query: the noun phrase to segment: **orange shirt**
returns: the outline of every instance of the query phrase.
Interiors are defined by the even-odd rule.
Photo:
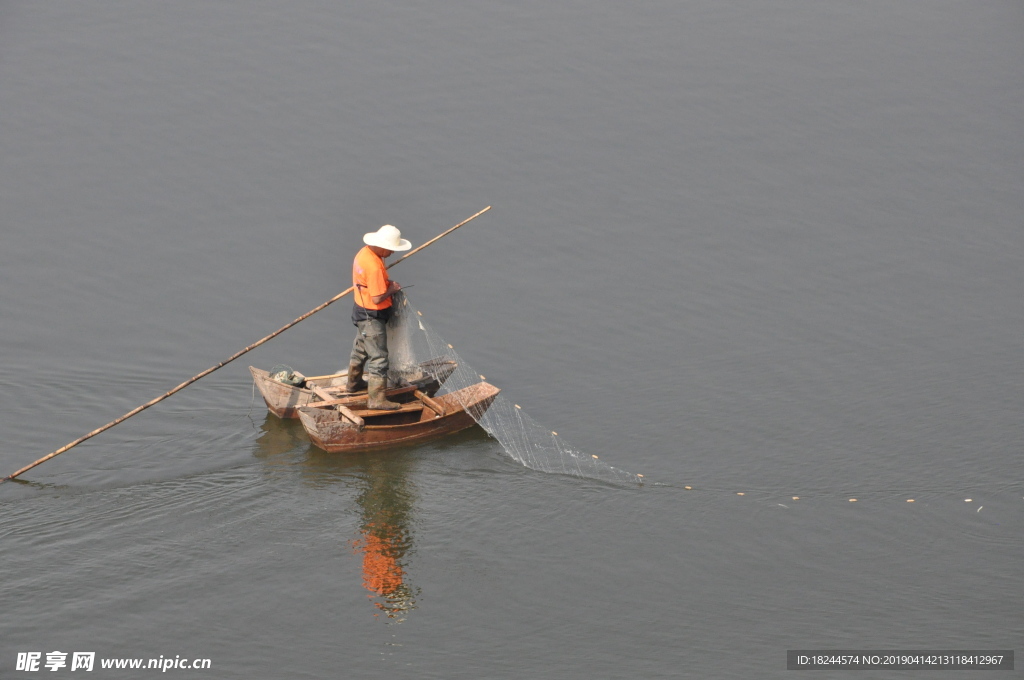
[[[374,253],[368,246],[364,246],[357,254],[353,263],[353,284],[355,288],[353,296],[355,303],[365,309],[376,310],[383,310],[392,306],[392,301],[390,297],[379,303],[374,303],[373,298],[386,293],[390,282],[383,259]]]

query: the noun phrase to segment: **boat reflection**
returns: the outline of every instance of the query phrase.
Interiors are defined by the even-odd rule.
[[[313,447],[298,420],[284,420],[269,414],[260,429],[255,455],[263,462],[268,473],[275,476],[298,472],[303,484],[316,487],[325,487],[341,483],[358,490],[356,500],[361,515],[357,535],[349,541],[349,546],[361,559],[362,583],[374,608],[374,616],[383,617],[389,622],[401,622],[415,608],[419,590],[408,581],[407,561],[413,551],[412,522],[415,502],[414,485],[409,478],[409,472],[417,456],[417,447],[405,447],[374,453],[332,454]]]

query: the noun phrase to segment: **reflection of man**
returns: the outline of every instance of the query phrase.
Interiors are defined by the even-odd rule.
[[[385,602],[376,602],[375,606],[384,611],[391,617],[400,612],[411,608],[411,594],[404,581],[404,572],[399,561],[405,551],[404,538],[396,527],[368,525],[361,530],[361,539],[355,544],[363,553],[363,585],[370,591],[382,597]]]
[[[399,408],[399,404],[386,399],[387,375],[389,365],[386,326],[391,314],[392,296],[402,288],[389,279],[384,259],[397,251],[404,251],[411,248],[411,243],[401,237],[401,232],[393,225],[384,225],[378,231],[365,234],[363,240],[367,245],[358,252],[353,263],[354,302],[352,320],[357,327],[357,333],[350,356],[347,386],[348,391],[353,392],[366,387],[368,391],[368,408],[392,410]],[[362,380],[364,366],[367,374],[366,384]]]
[[[358,538],[352,544],[362,555],[363,586],[378,598],[373,604],[390,618],[401,620],[402,615],[415,607],[416,589],[406,583],[403,562],[412,542],[409,530],[412,499],[405,485],[404,464],[401,460],[369,462],[367,469],[367,487],[357,500],[364,512]]]
[[[408,479],[409,468],[414,459],[410,451],[381,455],[340,456],[320,451],[309,444],[308,438],[298,439],[294,425],[268,413],[259,438],[255,455],[270,473],[278,466],[294,466],[296,447],[310,447],[309,454],[299,467],[304,483],[319,491],[328,484],[341,483],[351,487],[356,495],[355,502],[360,511],[358,531],[346,538],[344,546],[361,560],[362,584],[374,606],[374,616],[386,616],[390,623],[398,623],[416,607],[420,589],[411,583],[408,572],[409,558],[414,551],[413,521],[415,489]]]

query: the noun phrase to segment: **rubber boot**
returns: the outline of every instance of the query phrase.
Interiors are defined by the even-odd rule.
[[[390,401],[386,398],[387,378],[382,376],[371,375],[368,376],[368,394],[369,396],[367,405],[369,409],[386,410],[394,410],[399,409],[401,405],[399,403]]]
[[[367,382],[363,378],[363,365],[357,364],[349,364],[346,387],[346,391],[350,393],[366,390],[368,386]]]

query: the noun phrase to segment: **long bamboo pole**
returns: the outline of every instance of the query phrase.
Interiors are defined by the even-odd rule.
[[[0,479],[0,483],[12,480],[29,470],[67,451],[81,443],[119,424],[158,403],[272,339],[352,292],[354,287],[350,287],[332,298],[258,341],[246,347],[222,362],[203,371],[161,396],[136,408],[120,417],[24,467],[7,477]],[[414,249],[388,266],[389,269],[491,209],[490,205],[474,215]]]

